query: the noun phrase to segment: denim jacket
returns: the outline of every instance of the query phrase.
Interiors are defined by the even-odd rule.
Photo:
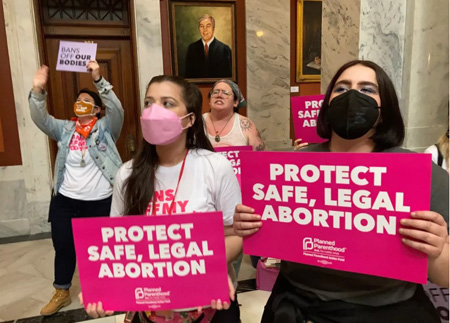
[[[118,98],[112,90],[112,85],[102,77],[101,80],[94,83],[106,108],[105,116],[97,121],[86,140],[89,154],[106,179],[113,185],[115,176],[122,163],[121,159],[115,144],[120,134],[124,120],[124,111]],[[72,137],[75,131],[75,121],[56,119],[47,112],[46,105],[47,92],[37,93],[31,91],[29,97],[29,102],[31,117],[38,128],[51,138],[57,141],[58,150],[55,164],[53,184],[53,194],[56,195],[63,182],[65,169],[66,159],[69,152],[69,145]]]

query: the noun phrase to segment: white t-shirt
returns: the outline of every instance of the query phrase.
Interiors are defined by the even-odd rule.
[[[182,213],[217,211],[223,211],[223,221],[226,226],[232,225],[235,206],[242,202],[240,188],[230,162],[220,154],[201,149],[190,150],[186,158],[184,170],[175,199],[173,214]],[[182,163],[170,167],[159,166],[156,172],[155,195],[156,199],[155,210],[156,215],[168,214],[177,185]],[[124,194],[123,183],[131,173],[132,161],[127,161],[119,170],[115,179],[114,190],[110,216],[120,216],[124,214]]]
[[[432,155],[432,161],[436,164],[438,164],[438,148],[435,146],[437,145],[432,145],[425,150],[425,153],[428,153]],[[444,170],[448,170],[448,161],[444,158],[441,166]]]
[[[69,144],[69,152],[66,159],[63,183],[58,192],[67,197],[79,200],[93,201],[105,199],[112,194],[112,187],[90,156],[86,143],[85,138],[76,132],[75,132]],[[81,167],[81,161],[84,154],[85,167]]]
[[[182,177],[175,197],[173,214],[199,212],[222,211],[224,226],[229,226],[233,224],[233,217],[236,205],[242,202],[240,186],[229,161],[221,154],[202,149],[193,149],[188,152]],[[170,167],[158,166],[156,173],[155,193],[156,198],[155,211],[156,215],[168,214],[167,210],[170,208],[177,185],[182,163]],[[131,174],[132,160],[122,164],[115,178],[114,188],[110,216],[116,217],[124,215],[124,182]],[[232,264],[228,264],[228,272],[236,289],[237,279]]]

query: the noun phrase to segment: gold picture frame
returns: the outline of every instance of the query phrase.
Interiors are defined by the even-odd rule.
[[[297,47],[296,51],[297,55],[296,68],[296,82],[320,82],[321,78],[321,48],[322,14],[322,0],[297,0]]]
[[[170,1],[170,21],[173,64],[174,73],[196,83],[213,83],[220,79],[229,79],[233,81],[237,81],[237,74],[236,53],[237,49],[236,42],[236,23],[235,18],[236,6],[234,2],[228,1],[215,2],[213,1],[193,2],[181,1]],[[210,45],[208,57],[203,53],[204,48],[204,44],[201,45],[201,54],[199,51],[199,45],[202,38],[199,31],[199,20],[205,13],[213,17],[215,21],[214,36],[214,41]]]

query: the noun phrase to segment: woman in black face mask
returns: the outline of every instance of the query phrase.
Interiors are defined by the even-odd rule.
[[[285,323],[298,322],[328,323],[335,322],[362,322],[366,323],[385,322],[440,322],[439,314],[425,294],[421,285],[402,281],[287,262],[282,262],[281,271],[265,309],[261,322],[281,322]],[[405,132],[397,97],[392,82],[384,71],[373,62],[356,60],[348,63],[341,67],[331,81],[318,116],[317,127],[318,134],[323,138],[330,139],[325,143],[306,147],[301,151],[328,152],[398,152],[407,153],[407,150],[399,148],[403,141]],[[432,174],[430,211],[416,211],[414,218],[401,220],[402,242],[409,247],[422,251],[428,255],[428,276],[434,283],[444,287],[449,286],[449,255],[447,226],[449,211],[449,188],[448,175],[438,166],[432,165]],[[254,214],[250,207],[238,205],[234,217],[234,229],[239,236],[247,236],[256,232],[261,226],[260,216]]]
[[[371,152],[384,151],[401,145],[405,135],[404,125],[400,111],[398,100],[392,83],[386,72],[373,62],[356,60],[348,63],[341,67],[331,81],[326,93],[317,121],[317,133],[323,138],[330,139],[328,146],[330,151],[349,152]]]

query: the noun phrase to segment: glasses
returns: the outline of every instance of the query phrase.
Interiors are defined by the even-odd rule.
[[[233,93],[226,90],[216,89],[210,92],[210,93],[212,97],[216,97],[217,96],[221,93],[226,96],[230,96],[234,94]]]

